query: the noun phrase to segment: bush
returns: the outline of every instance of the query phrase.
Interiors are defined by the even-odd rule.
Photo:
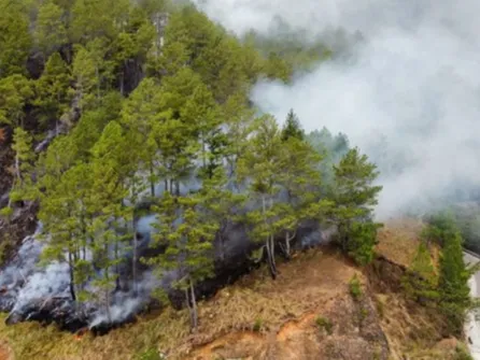
[[[359,266],[365,266],[373,261],[375,253],[374,249],[377,242],[377,229],[383,225],[371,222],[363,223],[357,222],[353,223],[349,232],[348,254]]]
[[[136,357],[136,360],[163,360],[167,358],[159,352],[158,350],[154,348],[151,348],[143,352]]]
[[[255,322],[253,326],[253,331],[258,332],[261,330],[263,323],[263,321],[259,318],[258,317],[255,321]]]
[[[349,283],[350,293],[354,300],[359,300],[363,293],[362,291],[361,284],[356,274],[355,274],[353,278],[351,279]]]
[[[457,345],[456,349],[455,350],[455,355],[453,356],[453,360],[473,360],[473,357],[472,357],[467,349],[464,345]]]
[[[333,332],[333,326],[332,322],[328,319],[323,317],[319,317],[316,319],[316,323],[319,328],[324,329],[328,333],[326,334],[331,335]]]
[[[360,310],[359,316],[359,320],[360,324],[363,323],[363,322],[367,317],[369,313],[367,309],[362,307]]]

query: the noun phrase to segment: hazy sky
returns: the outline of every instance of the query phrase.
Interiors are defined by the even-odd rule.
[[[377,212],[380,217],[395,215],[404,205],[417,205],[439,197],[454,189],[462,189],[464,185],[480,184],[480,51],[480,22],[476,19],[480,13],[480,2],[472,0],[458,2],[442,0],[431,1],[367,0],[208,0],[196,2],[210,17],[239,35],[252,28],[275,37],[271,25],[274,18],[280,17],[293,27],[306,29],[311,38],[318,37],[328,27],[343,28],[349,32],[361,31],[366,39],[365,44],[356,48],[354,60],[346,62],[332,62],[319,64],[313,73],[295,78],[293,85],[287,86],[274,82],[257,84],[251,97],[261,109],[273,113],[281,122],[290,108],[294,108],[306,129],[311,130],[325,126],[334,132],[345,131],[353,143],[377,159],[380,150],[389,154],[388,167],[396,167],[401,163],[399,153],[409,161],[406,170],[388,173],[386,167],[381,181],[384,186]],[[379,132],[386,138],[386,144],[378,145]]]

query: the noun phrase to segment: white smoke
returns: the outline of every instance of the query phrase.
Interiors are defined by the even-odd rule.
[[[261,33],[277,37],[273,26],[279,17],[292,27],[304,29],[311,38],[320,38],[328,28],[333,29],[342,28],[351,33],[361,31],[366,41],[355,48],[355,56],[347,61],[336,60],[319,64],[313,73],[296,77],[290,86],[275,82],[262,82],[255,87],[251,97],[263,111],[271,112],[282,122],[290,107],[296,111],[306,130],[321,129],[324,125],[333,132],[346,132],[353,145],[357,145],[379,163],[384,187],[376,214],[382,218],[391,216],[413,204],[427,209],[433,200],[453,191],[463,190],[480,183],[480,143],[477,139],[480,129],[480,52],[479,23],[477,18],[480,8],[480,1],[467,0],[457,3],[452,1],[346,0],[329,1],[307,0],[205,0],[196,2],[209,16],[240,36],[252,28]]]
[[[68,291],[70,282],[69,269],[68,264],[64,263],[53,262],[44,269],[38,268],[27,280],[24,286],[19,291],[14,307],[12,311],[21,311],[26,306],[38,301],[46,301],[52,298],[63,298],[67,299],[71,296]]]

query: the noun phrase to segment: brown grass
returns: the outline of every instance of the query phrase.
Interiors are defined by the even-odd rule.
[[[393,262],[408,267],[413,260],[420,240],[420,234],[424,226],[424,224],[419,220],[406,218],[388,221],[383,225],[385,225],[379,232],[378,236],[379,244],[377,245],[376,252]]]
[[[230,358],[240,358],[247,348],[254,358],[285,358],[274,354],[276,350],[286,354],[292,350],[298,350],[295,354],[309,354],[310,349],[318,352],[317,340],[321,333],[315,323],[315,318],[321,315],[332,320],[336,329],[343,331],[353,326],[352,318],[346,310],[350,301],[348,282],[357,273],[362,282],[366,279],[356,268],[341,255],[333,251],[313,250],[298,254],[288,263],[279,264],[279,277],[274,283],[270,278],[266,269],[257,270],[241,279],[234,285],[220,291],[212,299],[199,304],[200,329],[194,334],[190,334],[188,312],[167,309],[159,314],[152,314],[101,337],[96,337],[88,333],[81,337],[59,331],[53,326],[43,327],[36,323],[25,323],[9,327],[4,324],[4,315],[0,320],[0,349],[12,349],[17,360],[91,360],[109,360],[138,359],[138,355],[149,349],[156,349],[168,355],[170,359],[215,359],[212,354],[225,353]],[[401,359],[405,355],[412,359],[435,359],[424,354],[435,354],[439,360],[441,351],[435,345],[438,340],[438,330],[433,316],[425,309],[418,306],[411,308],[399,293],[375,294],[381,325],[388,339],[393,359]],[[410,265],[416,250],[422,225],[420,221],[403,219],[387,223],[380,233],[377,252],[394,262],[406,266]],[[270,349],[271,338],[277,342],[276,349]]]
[[[98,337],[88,334],[81,337],[59,331],[53,326],[43,327],[36,323],[25,323],[7,327],[2,320],[0,326],[0,338],[8,342],[14,351],[17,360],[30,359],[66,360],[93,359],[98,360],[135,359],[135,355],[154,347],[169,355],[171,359],[183,358],[195,348],[209,343],[233,330],[251,332],[256,322],[261,322],[260,333],[279,330],[283,324],[290,320],[298,318],[348,290],[348,280],[356,273],[356,269],[345,261],[341,255],[336,253],[323,253],[317,249],[304,253],[298,254],[291,262],[279,265],[280,277],[274,282],[270,279],[266,269],[261,269],[245,277],[231,287],[221,290],[214,298],[199,305],[199,313],[200,327],[197,333],[191,334],[189,330],[188,315],[186,311],[177,312],[169,309],[156,316],[141,318],[135,323],[113,331],[106,336]]]

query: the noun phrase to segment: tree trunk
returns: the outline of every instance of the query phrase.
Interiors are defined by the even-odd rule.
[[[120,289],[120,277],[118,260],[119,256],[118,258],[118,240],[115,240],[114,254],[115,258],[115,272],[116,276],[115,281],[115,291],[121,290]]]
[[[220,230],[218,233],[220,245],[220,260],[223,261],[224,261],[225,256],[224,251],[224,243],[223,236]]]
[[[74,280],[74,270],[73,257],[71,252],[70,250],[68,255],[69,259],[69,263],[70,281],[69,288],[71,297],[73,301],[76,301],[75,287]]]
[[[134,297],[137,297],[137,268],[136,270],[137,264],[137,246],[138,242],[137,233],[136,219],[134,215],[133,220],[133,256],[132,273],[133,291]]]
[[[287,231],[285,237],[285,254],[288,261],[291,257],[291,246],[290,242],[294,239],[296,235],[296,230],[290,237],[290,233],[291,232]]]
[[[271,238],[272,236],[268,235],[266,239],[267,259],[267,260],[272,278],[274,281],[276,278],[276,271],[274,261],[272,256],[273,252],[272,246],[273,242],[272,243]],[[266,199],[264,194],[262,197],[262,216],[263,214],[265,224],[267,225],[266,212]]]
[[[189,309],[190,320],[192,325],[193,325],[192,308],[190,303],[190,299],[189,288],[185,288],[185,292],[186,304],[188,311]]]
[[[180,196],[180,184],[179,180],[176,180],[175,183],[176,189],[175,194],[176,192],[176,196]]]
[[[109,277],[109,271],[108,266],[105,270],[105,276],[107,281],[107,285],[105,289],[105,302],[107,317],[109,323],[111,324],[112,322],[110,307],[110,292],[108,287]]]
[[[271,259],[274,276],[273,277],[275,280],[277,273],[276,263],[275,256],[275,250],[274,235],[271,235],[270,237],[270,241]]]
[[[205,142],[202,138],[202,159],[204,171],[206,170],[206,150],[205,146],[206,146]]]
[[[20,169],[20,161],[18,153],[15,156],[15,172],[17,179],[20,182],[18,183],[22,183],[22,181]]]
[[[193,330],[196,330],[198,326],[198,317],[196,300],[193,283],[191,279],[190,282],[190,288],[192,304],[192,326]]]
[[[150,186],[151,196],[154,197],[155,197],[155,192],[154,175],[153,164],[150,163]]]
[[[270,240],[270,235],[266,240],[267,260],[267,261],[272,279],[275,280],[276,278],[276,269],[275,265],[273,252],[271,238]]]

